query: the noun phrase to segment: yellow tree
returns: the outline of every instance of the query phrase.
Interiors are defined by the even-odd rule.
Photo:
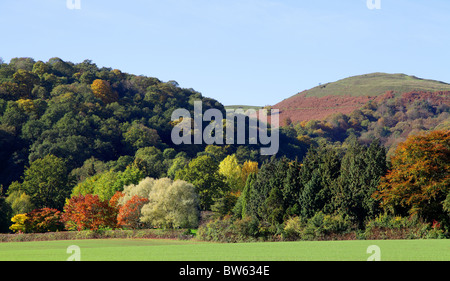
[[[231,155],[228,155],[219,165],[219,173],[222,175],[226,178],[225,182],[227,183],[230,188],[232,192],[238,192],[242,190],[243,186],[241,180],[241,167],[238,162],[235,154]]]
[[[109,82],[101,79],[97,79],[92,83],[91,88],[93,93],[95,97],[100,98],[103,102],[108,104],[109,103],[116,102],[118,99],[118,95],[111,87]]]
[[[255,173],[255,175],[258,171],[258,163],[253,161],[245,161],[242,167],[241,174],[240,179],[241,177],[241,182],[242,186],[245,186],[248,177],[251,173]]]

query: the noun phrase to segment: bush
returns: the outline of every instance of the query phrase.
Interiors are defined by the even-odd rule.
[[[326,215],[321,212],[317,212],[311,219],[307,220],[299,217],[295,217],[288,219],[285,223],[283,235],[283,239],[291,241],[298,240],[332,240],[351,232],[353,228],[351,221],[348,217],[341,215]]]
[[[322,240],[331,239],[331,237],[337,235],[341,235],[350,232],[352,228],[352,224],[350,219],[346,216],[340,215],[326,215],[321,212],[318,212],[308,221],[304,229],[302,230],[301,237],[304,240]]]
[[[200,240],[215,242],[237,243],[240,242],[249,242],[256,241],[259,233],[258,228],[259,223],[258,221],[248,217],[244,219],[240,220],[233,221],[230,216],[226,216],[226,217],[213,220],[203,225],[198,229],[197,234],[197,238]]]
[[[366,229],[364,234],[366,239],[374,240],[377,239],[422,239],[427,238],[428,235],[431,234],[432,227],[428,224],[420,220],[418,216],[408,217],[393,216],[386,214],[381,214],[373,220],[369,221],[366,225]],[[434,234],[438,234],[438,229],[433,229]]]
[[[285,222],[283,237],[284,240],[293,241],[301,239],[302,230],[305,228],[306,223],[302,218],[298,217],[292,217]]]

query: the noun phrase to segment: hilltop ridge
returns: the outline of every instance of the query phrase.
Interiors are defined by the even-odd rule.
[[[280,120],[284,120],[289,118],[292,122],[317,119],[318,120],[325,118],[330,115],[336,113],[348,114],[357,109],[363,106],[370,101],[376,100],[387,93],[397,96],[404,93],[412,93],[450,91],[450,84],[439,81],[420,78],[404,74],[391,74],[379,72],[349,77],[335,82],[323,84],[308,90],[303,91],[274,105],[273,108],[280,109]]]

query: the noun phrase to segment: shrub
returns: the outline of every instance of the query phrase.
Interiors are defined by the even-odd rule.
[[[297,216],[298,217],[293,217],[288,219],[285,223],[283,238],[286,240],[293,241],[297,240],[301,238],[302,231],[304,228],[306,224],[306,222],[301,218]]]
[[[233,220],[231,216],[226,216],[222,218],[218,218],[200,226],[197,232],[196,237],[201,240],[215,242],[235,243],[246,242],[252,242],[257,241],[265,237],[261,237],[261,233],[259,229],[259,221],[253,218],[249,217],[242,219]]]
[[[307,220],[300,217],[294,217],[287,220],[284,227],[283,238],[286,240],[316,240],[333,239],[337,236],[349,233],[354,228],[349,217],[338,214],[336,215],[326,215],[321,212],[317,212],[311,219]]]
[[[418,216],[407,217],[393,216],[385,213],[381,214],[374,219],[370,221],[366,224],[365,237],[367,239],[418,239],[427,238],[428,233],[431,229],[430,225],[420,220]]]

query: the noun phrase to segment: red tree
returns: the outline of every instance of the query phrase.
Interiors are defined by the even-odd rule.
[[[62,217],[63,222],[65,223],[66,229],[71,230],[77,229],[79,231],[88,229],[93,230],[97,230],[102,227],[108,227],[115,228],[117,223],[117,212],[115,208],[110,206],[108,201],[103,201],[99,199],[98,195],[87,194],[73,197],[66,203]]]
[[[144,205],[150,201],[146,198],[143,198],[135,195],[122,206],[120,207],[118,216],[117,221],[118,219],[118,225],[124,227],[128,227],[134,229],[139,228],[141,224],[140,220],[141,210]]]
[[[31,212],[26,214],[28,218],[25,222],[25,226],[28,232],[39,233],[60,231],[64,229],[64,225],[61,220],[62,213],[56,209],[46,208],[36,209]]]

